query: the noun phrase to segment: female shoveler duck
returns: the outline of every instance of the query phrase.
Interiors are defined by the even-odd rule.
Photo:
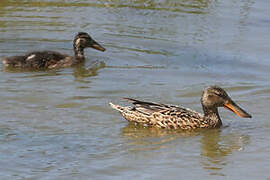
[[[84,61],[85,57],[84,56],[84,48],[90,47],[96,49],[100,51],[105,51],[105,48],[104,48],[94,40],[90,37],[90,35],[84,32],[79,32],[75,37],[73,43],[74,52],[75,56],[71,56],[57,52],[53,51],[39,51],[31,52],[25,55],[19,56],[4,57],[2,61],[5,67],[25,68],[42,69],[49,69],[66,67],[70,67],[74,65],[78,64]]]
[[[154,126],[159,128],[172,129],[183,129],[185,130],[203,128],[219,128],[222,124],[218,111],[218,107],[224,107],[233,112],[237,115],[244,118],[251,118],[251,115],[246,112],[237,105],[228,95],[222,88],[215,86],[210,86],[205,89],[202,95],[201,102],[204,111],[204,115],[189,109],[177,106],[171,105],[160,104],[151,102],[145,102],[128,98],[124,98],[136,106],[134,107],[124,107],[110,103],[111,106],[122,114],[125,119],[131,122],[135,122],[147,126]]]

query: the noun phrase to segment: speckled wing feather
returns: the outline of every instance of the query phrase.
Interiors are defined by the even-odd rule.
[[[129,101],[130,102],[134,105],[136,106],[136,110],[143,112],[146,114],[150,114],[149,115],[153,113],[163,111],[169,108],[169,106],[164,104],[160,104],[152,102],[146,102],[133,99],[129,98],[124,98],[124,99]]]
[[[26,59],[27,63],[25,64],[29,64],[34,68],[46,68],[53,64],[55,64],[60,61],[66,58],[67,56],[54,51],[42,51],[40,52],[33,52],[28,54]]]
[[[129,121],[140,123],[147,126],[155,126],[160,128],[173,129],[191,129],[202,128],[207,126],[207,122],[205,122],[203,117],[201,114],[191,110],[190,109],[172,105],[161,104],[150,102],[146,102],[128,98],[124,98],[136,106],[134,107],[124,107],[112,104],[111,105],[114,109],[118,110],[123,116],[123,117]]]

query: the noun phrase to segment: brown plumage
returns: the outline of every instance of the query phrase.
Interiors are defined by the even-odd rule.
[[[222,88],[215,86],[210,86],[204,90],[201,100],[202,105],[204,113],[203,115],[190,109],[178,106],[172,105],[161,104],[150,102],[146,102],[133,99],[129,98],[124,98],[132,103],[135,107],[125,107],[117,105],[110,103],[111,106],[122,114],[125,119],[131,122],[135,122],[147,126],[154,126],[159,128],[172,129],[181,129],[186,130],[202,128],[216,128],[221,127],[222,123],[218,113],[218,107],[224,107],[232,111],[236,114],[241,117],[247,118],[251,118],[251,116],[237,105],[227,94]]]
[[[105,48],[104,48],[89,36],[87,33],[83,32],[79,32],[75,37],[73,43],[74,52],[74,56],[71,56],[57,52],[53,51],[36,51],[28,53],[25,55],[18,56],[4,57],[2,60],[4,66],[7,67],[20,68],[43,69],[50,69],[57,68],[70,67],[80,63],[84,61],[85,60],[84,53],[84,48],[90,47],[101,51],[105,51]]]

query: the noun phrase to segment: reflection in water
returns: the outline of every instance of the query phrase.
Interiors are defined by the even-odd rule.
[[[74,76],[77,81],[81,81],[86,77],[97,76],[99,68],[100,69],[105,68],[106,65],[105,62],[101,61],[92,61],[88,68],[85,68],[84,64],[81,64],[75,67],[74,70]]]
[[[140,151],[157,150],[165,148],[167,148],[169,143],[174,141],[178,139],[179,138],[190,137],[194,137],[198,135],[200,131],[192,131],[170,130],[166,130],[153,127],[146,127],[136,124],[132,123],[128,123],[128,125],[122,129],[122,133],[124,137],[128,138],[130,141],[132,146],[131,151]]]
[[[34,72],[46,72],[46,74],[51,75],[55,75],[58,69],[53,69],[51,70],[47,69],[41,70],[43,69],[29,68],[20,68],[16,67],[2,66],[2,70],[3,72],[14,73],[19,73]],[[1,58],[0,59],[0,63],[2,63]]]
[[[173,130],[168,130],[152,127],[146,127],[135,123],[129,122],[127,126],[125,126],[122,130],[123,135],[124,135],[133,139],[149,138],[154,137],[163,137],[174,136],[174,138],[177,138],[177,136],[182,136],[180,137],[189,136],[187,137],[198,135],[200,131],[191,131]]]
[[[180,135],[175,131],[170,131],[156,128],[146,127],[141,126],[133,123],[128,123],[128,125],[122,129],[122,132],[123,136],[129,139],[132,139],[131,144],[133,146],[131,150],[136,152],[139,151],[156,150],[164,148],[166,148],[166,143],[168,143],[175,140],[178,136],[176,135]]]
[[[249,136],[236,133],[232,133],[232,132],[224,134],[222,133],[222,129],[214,129],[206,132],[202,133],[201,144],[201,153],[202,159],[201,163],[204,169],[209,170],[210,170],[211,175],[224,175],[218,171],[227,165],[227,161],[226,157],[230,155],[235,151],[241,151],[249,142]]]
[[[167,0],[162,2],[154,0],[147,0],[149,1],[142,0],[138,0],[130,2],[129,0],[101,0],[98,2],[67,2],[69,1],[64,2],[60,0],[50,1],[42,1],[38,2],[32,1],[25,1],[17,0],[15,4],[13,1],[5,0],[1,0],[0,6],[21,7],[37,7],[41,8],[54,7],[95,7],[117,8],[122,8],[126,7],[139,9],[160,10],[175,12],[184,12],[188,13],[199,14],[204,13],[204,9],[208,8],[211,2],[210,0],[191,0],[187,1]]]
[[[209,5],[211,1],[209,0],[191,0],[187,1],[169,0],[164,1],[148,0],[149,1],[141,0],[137,0],[130,3],[130,1],[126,0],[102,0],[102,1],[106,6],[107,7],[119,8],[126,7],[140,9],[158,10],[162,10],[180,12],[184,12],[198,14],[204,13],[203,10],[204,8],[208,8]]]
[[[226,133],[226,129],[206,129],[194,131],[171,131],[155,128],[145,127],[131,123],[122,129],[122,133],[126,138],[132,139],[131,144],[133,146],[131,150],[136,152],[139,151],[147,151],[156,150],[168,147],[167,144],[177,139],[187,137],[191,137],[190,142],[194,142],[192,137],[196,137],[200,136],[201,148],[201,165],[206,171],[210,171],[210,175],[217,175],[221,176],[225,175],[220,172],[225,165],[226,167],[228,161],[226,157],[231,155],[235,151],[241,151],[249,142],[249,136],[231,132]]]
[[[3,17],[7,16],[5,15],[7,11],[6,9],[8,6],[8,0],[1,0],[0,3],[0,18]],[[0,32],[1,32],[5,31],[3,29],[9,25],[7,24],[8,22],[1,19],[0,22]],[[0,42],[1,42],[3,41],[1,37]],[[1,59],[1,55],[0,57]]]
[[[98,70],[106,67],[106,66],[105,62],[101,61],[91,61],[87,68],[86,68],[84,63],[82,63],[74,67],[74,76],[77,81],[79,81],[86,77],[97,76],[98,72]],[[29,68],[22,68],[6,67],[2,67],[2,71],[4,72],[13,73],[21,73],[32,72],[36,72],[39,74],[33,74],[26,77],[32,77],[49,76],[53,76],[60,75],[59,70],[60,69],[44,70],[40,70]]]
[[[245,34],[249,31],[248,22],[250,17],[251,9],[254,3],[254,1],[252,0],[246,0],[245,2],[244,0],[240,7],[239,18],[238,29],[238,33],[236,33],[234,34],[234,38],[232,42],[233,43],[235,44],[235,48],[239,49],[242,46],[239,46],[239,42],[241,42],[245,40]]]

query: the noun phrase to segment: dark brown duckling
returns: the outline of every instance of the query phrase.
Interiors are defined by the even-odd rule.
[[[5,67],[23,68],[44,69],[52,69],[57,68],[70,67],[80,63],[84,61],[85,60],[84,53],[84,48],[90,47],[96,49],[100,51],[105,51],[105,48],[103,47],[90,37],[90,35],[84,32],[79,32],[75,37],[73,43],[74,52],[74,56],[71,56],[57,52],[53,51],[37,51],[31,52],[25,55],[18,56],[4,57],[2,61]]]

